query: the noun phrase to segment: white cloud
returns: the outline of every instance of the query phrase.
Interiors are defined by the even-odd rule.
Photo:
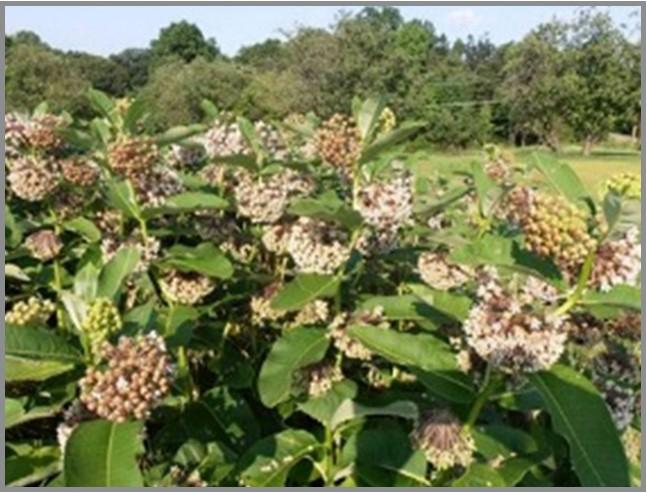
[[[477,26],[481,20],[472,9],[461,9],[452,11],[447,15],[447,19],[452,26],[459,28],[469,28]]]

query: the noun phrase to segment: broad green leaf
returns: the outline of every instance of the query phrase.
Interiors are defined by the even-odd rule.
[[[604,199],[602,207],[608,227],[607,237],[613,240],[621,238],[630,228],[641,228],[641,216],[642,212],[640,200],[633,200],[625,198],[613,192],[608,192]]]
[[[137,455],[143,452],[142,435],[142,422],[117,423],[103,420],[95,420],[89,422],[81,423],[73,432],[68,441],[65,449],[64,468],[65,482],[67,487],[143,487],[142,476],[137,463]]]
[[[66,143],[79,150],[89,150],[93,148],[96,143],[91,134],[77,129],[67,127],[65,128],[61,128],[57,130],[58,134],[63,137]]]
[[[361,139],[366,142],[373,133],[379,121],[382,112],[386,105],[386,101],[384,97],[372,97],[365,100],[357,113],[357,124],[360,134]]]
[[[503,478],[506,486],[516,486],[524,477],[529,470],[538,465],[541,464],[544,458],[543,454],[536,453],[532,455],[526,456],[515,457],[505,460],[496,470],[499,475]]]
[[[311,274],[298,274],[295,278],[281,289],[272,299],[271,304],[272,308],[278,310],[291,311],[298,310],[306,305],[310,302],[320,298],[325,298],[334,296],[339,288],[340,281],[339,277],[331,275]]]
[[[607,292],[590,291],[585,293],[578,304],[584,307],[595,315],[603,317],[612,316],[620,310],[626,310],[641,311],[642,307],[641,300],[641,293],[640,288],[626,285],[617,285]]]
[[[170,249],[168,257],[164,260],[164,264],[171,266],[183,272],[195,272],[209,276],[223,279],[227,279],[231,277],[233,273],[233,266],[227,258],[216,246],[211,243],[203,243],[195,247],[189,247],[182,245],[176,245]]]
[[[5,324],[5,368],[7,381],[42,380],[70,370],[81,360],[80,352],[65,339],[49,329],[37,327],[24,327]]]
[[[451,487],[471,487],[486,488],[503,487],[507,485],[503,477],[494,469],[490,466],[485,464],[475,462],[470,465],[462,476],[457,479],[452,483]]]
[[[534,152],[532,167],[540,171],[548,183],[554,190],[562,195],[571,202],[576,203],[583,199],[592,199],[587,190],[571,167],[546,154],[540,155]]]
[[[474,396],[474,388],[470,378],[459,370],[455,356],[448,344],[430,334],[410,334],[376,327],[355,325],[349,329],[349,335],[358,340],[369,349],[390,361],[417,369],[418,378],[434,392],[446,399],[461,402],[470,402]]]
[[[102,269],[99,278],[97,293],[99,296],[112,298],[118,293],[124,281],[134,270],[140,259],[140,254],[136,247],[132,246],[127,246],[120,249],[114,256]]]
[[[16,220],[9,206],[5,203],[4,211],[5,223],[5,236],[8,246],[13,248],[19,245],[22,241],[23,236],[23,232],[21,227]]]
[[[29,276],[18,266],[15,264],[5,263],[4,270],[6,278],[14,279],[25,282],[29,282],[30,280]]]
[[[493,206],[501,196],[503,191],[497,185],[485,172],[481,163],[477,162],[473,162],[471,165],[471,173],[473,178],[477,193],[480,212],[484,216],[489,214]]]
[[[25,413],[21,400],[5,397],[4,410],[4,418],[5,428],[9,428],[20,422],[23,417]]]
[[[358,227],[362,224],[362,218],[359,213],[345,204],[333,191],[329,191],[315,198],[302,198],[297,200],[292,203],[287,212],[294,215],[310,217],[337,223],[348,229],[352,230]]]
[[[157,136],[154,139],[158,146],[162,146],[172,144],[186,139],[202,132],[207,128],[201,124],[194,124],[186,126],[176,126]]]
[[[55,474],[60,470],[61,464],[60,450],[58,446],[45,446],[41,447],[30,448],[23,453],[19,453],[6,458],[5,463],[5,484],[12,487],[31,486],[40,482]]]
[[[400,143],[406,140],[428,124],[421,122],[405,122],[394,130],[386,134],[380,136],[366,148],[363,151],[360,158],[360,162],[364,163],[376,158],[379,154]]]
[[[69,385],[61,389],[57,389],[34,396],[34,395],[19,399],[13,399],[7,398],[5,402],[5,428],[9,428],[15,426],[31,421],[54,416],[60,413],[64,405],[75,397],[76,393],[76,385]]]
[[[351,437],[344,447],[341,462],[352,466],[359,486],[380,487],[411,487],[429,486],[426,476],[427,462],[423,453],[418,450],[413,450],[408,436],[404,431],[393,428],[384,428],[380,429],[366,429]]]
[[[133,134],[138,131],[138,127],[147,115],[147,103],[141,99],[137,99],[130,104],[123,119],[123,127],[129,132]]]
[[[396,401],[380,407],[367,406],[356,402],[351,399],[347,399],[342,402],[333,415],[329,426],[334,429],[338,427],[343,423],[348,421],[366,416],[394,416],[416,421],[419,415],[418,408],[416,404],[411,401]]]
[[[203,110],[206,116],[210,119],[215,120],[219,115],[219,111],[215,104],[211,101],[207,99],[203,99],[200,104],[201,109]]]
[[[106,197],[108,202],[111,206],[120,210],[128,216],[132,218],[141,218],[141,210],[138,204],[131,186],[125,181],[118,182],[113,181],[108,183],[106,190]]]
[[[109,96],[103,92],[92,88],[88,90],[87,96],[90,103],[93,108],[103,116],[110,119],[113,115],[114,104]]]
[[[102,236],[100,231],[93,222],[83,217],[77,217],[77,218],[67,221],[63,225],[64,228],[79,234],[85,238],[90,242],[96,242],[100,241]]]
[[[242,485],[253,487],[278,487],[283,486],[291,468],[307,456],[312,456],[320,446],[315,437],[304,430],[289,429],[262,439],[249,449],[240,460],[240,481]]]
[[[215,194],[199,192],[188,192],[170,197],[165,204],[165,208],[168,209],[180,212],[188,212],[201,209],[226,209],[229,205],[227,200]]]
[[[104,118],[96,118],[91,121],[90,125],[90,129],[93,133],[96,140],[104,146],[108,146],[112,139],[112,132],[107,120]]]
[[[472,302],[468,297],[461,295],[439,290],[433,289],[421,284],[409,284],[408,286],[414,294],[427,304],[443,314],[456,320],[462,322],[467,318]]]
[[[258,135],[257,134],[253,124],[247,119],[243,117],[238,117],[237,122],[239,128],[243,136],[257,157],[266,155],[266,153],[262,143]]]
[[[81,296],[78,295],[69,291],[62,291],[61,300],[65,308],[69,318],[78,332],[82,332],[82,325],[87,311],[88,305]]]
[[[78,271],[74,278],[74,294],[78,296],[84,301],[89,302],[97,296],[100,271],[100,269],[90,262],[88,262]]]
[[[306,402],[298,404],[299,409],[321,423],[329,427],[331,426],[331,419],[341,404],[347,399],[351,399],[355,397],[357,393],[357,384],[351,380],[344,380],[334,384],[331,390],[322,395],[308,399]]]
[[[385,318],[392,320],[426,320],[439,321],[439,317],[444,320],[444,317],[433,308],[421,300],[418,296],[412,295],[397,295],[395,296],[375,296],[364,300],[358,309],[359,312],[370,310],[380,306],[383,310]]]
[[[258,381],[258,390],[262,403],[268,407],[273,407],[289,398],[295,371],[299,369],[317,362],[323,358],[329,346],[329,341],[324,330],[302,327],[290,331],[277,340],[273,345],[261,368]]]
[[[509,458],[513,456],[526,454],[537,451],[537,446],[533,438],[528,434],[520,429],[501,424],[493,424],[476,427],[472,432],[478,453],[488,460],[492,460],[498,457]]]
[[[629,475],[627,462],[619,436],[605,403],[592,383],[581,374],[565,366],[556,365],[549,371],[542,371],[530,376],[531,381],[541,394],[546,404],[547,409],[551,416],[554,429],[566,439],[570,446],[570,455],[573,466],[583,486],[629,486]]]

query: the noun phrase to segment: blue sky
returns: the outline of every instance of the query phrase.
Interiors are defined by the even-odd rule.
[[[282,37],[281,31],[290,31],[301,25],[321,27],[330,27],[341,9],[354,12],[362,7],[340,6],[119,6],[5,6],[5,30],[9,35],[21,30],[32,30],[53,47],[66,50],[77,50],[104,55],[118,52],[129,47],[146,47],[162,28],[171,22],[185,19],[198,25],[207,37],[214,37],[224,54],[233,55],[242,46],[261,41],[269,37]],[[554,16],[564,19],[572,18],[576,7],[568,6],[453,6],[404,6],[399,8],[406,20],[417,18],[432,21],[439,32],[446,34],[451,40],[471,34],[478,36],[488,33],[495,44],[519,39],[539,23],[550,20]],[[610,11],[616,22],[627,22],[630,12],[639,7],[599,7]]]

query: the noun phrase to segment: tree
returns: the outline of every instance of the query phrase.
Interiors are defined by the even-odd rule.
[[[111,55],[110,59],[116,63],[126,71],[128,79],[128,90],[134,90],[142,87],[147,83],[149,75],[149,70],[151,62],[151,51],[147,49],[129,48],[115,55]]]
[[[590,154],[593,146],[605,137],[614,126],[629,103],[629,92],[627,88],[625,75],[628,66],[635,67],[631,60],[622,31],[616,27],[608,13],[601,13],[588,9],[580,12],[578,19],[569,26],[569,38],[567,42],[567,62],[572,71],[572,91],[568,101],[568,110],[567,117],[576,137],[582,142],[582,151],[584,155]]]
[[[129,74],[125,68],[113,60],[102,57],[80,52],[68,52],[64,57],[83,79],[87,80],[93,87],[116,97],[120,97],[124,95],[129,87]]]
[[[247,46],[241,48],[235,58],[235,62],[262,70],[280,70],[285,68],[285,60],[283,43],[277,39],[269,39],[262,42]]]
[[[186,21],[175,22],[160,30],[159,37],[151,42],[151,48],[153,63],[159,63],[165,59],[170,58],[178,58],[186,62],[190,62],[196,58],[201,57],[207,60],[212,60],[221,54],[214,39],[205,39],[202,32],[197,26]]]

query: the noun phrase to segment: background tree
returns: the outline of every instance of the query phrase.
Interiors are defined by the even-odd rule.
[[[126,71],[128,80],[128,89],[132,91],[141,88],[147,83],[149,75],[149,70],[151,62],[151,51],[147,49],[129,48],[115,55],[111,55],[110,59],[116,63]]]
[[[214,39],[206,39],[200,29],[194,24],[184,21],[171,24],[165,28],[161,29],[158,38],[151,42],[151,48],[152,62],[156,65],[169,58],[178,58],[186,62],[190,62],[196,58],[201,57],[207,60],[212,60],[219,56],[220,52]]]

